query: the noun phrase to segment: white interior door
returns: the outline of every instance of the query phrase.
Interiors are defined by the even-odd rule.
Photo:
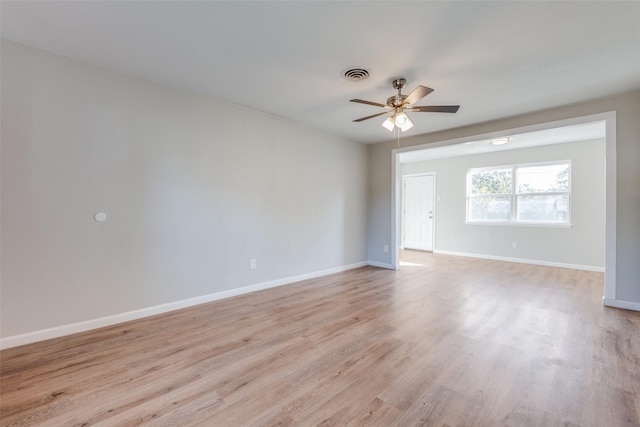
[[[407,249],[414,249],[428,251],[433,251],[434,200],[435,189],[434,188],[434,174],[429,175],[407,176],[404,177],[403,205],[404,211],[403,216],[404,220],[403,247]]]

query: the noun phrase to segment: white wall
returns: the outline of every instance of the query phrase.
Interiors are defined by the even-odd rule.
[[[615,233],[612,237],[616,247],[616,263],[614,275],[616,279],[615,300],[626,306],[640,308],[640,169],[638,165],[640,155],[640,89],[612,96],[581,103],[434,133],[401,139],[401,147],[406,147],[472,137],[512,129],[614,111],[616,112],[616,155],[612,162],[616,164],[616,202]],[[391,253],[383,252],[383,245],[391,243],[391,206],[392,202],[391,173],[391,153],[396,144],[395,140],[370,146],[369,229],[368,249],[370,261],[385,264],[391,264]]]
[[[402,164],[400,170],[402,175],[424,172],[436,172],[437,194],[435,225],[436,231],[435,251],[439,251],[508,258],[513,258],[594,269],[604,270],[605,204],[604,186],[605,146],[604,140],[551,145],[531,148]],[[572,228],[466,224],[466,176],[469,168],[508,165],[571,159],[571,178],[572,184],[571,209]],[[517,242],[517,249],[512,247],[513,241]]]
[[[331,269],[366,261],[368,161],[367,146],[305,128],[278,118],[3,40],[2,44],[1,273],[1,337],[9,337],[274,280]],[[93,216],[101,210],[109,216],[105,223],[94,222]],[[257,270],[248,269],[251,258],[257,259]]]

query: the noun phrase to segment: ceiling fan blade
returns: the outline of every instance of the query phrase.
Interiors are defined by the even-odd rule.
[[[420,85],[410,94],[409,94],[405,100],[405,104],[411,105],[415,103],[424,97],[434,91],[433,90],[433,89]]]
[[[358,99],[351,99],[350,102],[354,102],[364,104],[381,107],[384,108],[390,109],[392,108],[384,104],[374,102]]]
[[[452,113],[456,113],[460,107],[459,105],[453,105],[449,106],[421,106],[411,107],[409,111],[416,112],[435,112]]]
[[[364,117],[359,119],[353,120],[353,122],[359,122],[373,118],[382,115],[390,113],[386,111],[383,112],[379,113],[369,116]]]

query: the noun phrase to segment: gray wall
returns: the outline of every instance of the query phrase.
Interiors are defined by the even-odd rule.
[[[402,175],[424,172],[436,172],[437,195],[435,225],[435,250],[567,264],[604,269],[605,207],[605,144],[603,140],[551,145],[531,148],[402,164],[400,170]],[[545,162],[555,160],[571,160],[571,218],[572,228],[529,226],[466,224],[466,177],[469,168],[497,166],[533,162]],[[517,248],[512,247],[513,241],[517,241]]]
[[[5,337],[111,315],[254,284],[314,272],[366,261],[368,164],[367,146],[296,125],[278,118],[3,40],[2,44],[1,275],[1,337]],[[92,217],[101,210],[109,216],[106,222],[98,223]],[[249,270],[251,257],[257,260],[257,269]]]
[[[617,293],[615,299],[640,303],[640,166],[640,89],[609,97],[572,105],[435,133],[408,138],[401,139],[401,146],[405,147],[469,137],[571,118],[613,111],[617,112],[617,207],[616,254],[617,258],[616,273]],[[395,140],[370,146],[370,170],[371,178],[369,190],[370,197],[369,222],[369,260],[385,264],[391,263],[391,253],[383,253],[383,245],[391,243],[391,151],[395,146]]]

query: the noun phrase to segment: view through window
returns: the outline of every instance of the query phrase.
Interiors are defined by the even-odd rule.
[[[570,225],[570,195],[571,191],[570,170],[570,161],[554,162],[469,169],[467,185],[467,223],[505,223]]]

